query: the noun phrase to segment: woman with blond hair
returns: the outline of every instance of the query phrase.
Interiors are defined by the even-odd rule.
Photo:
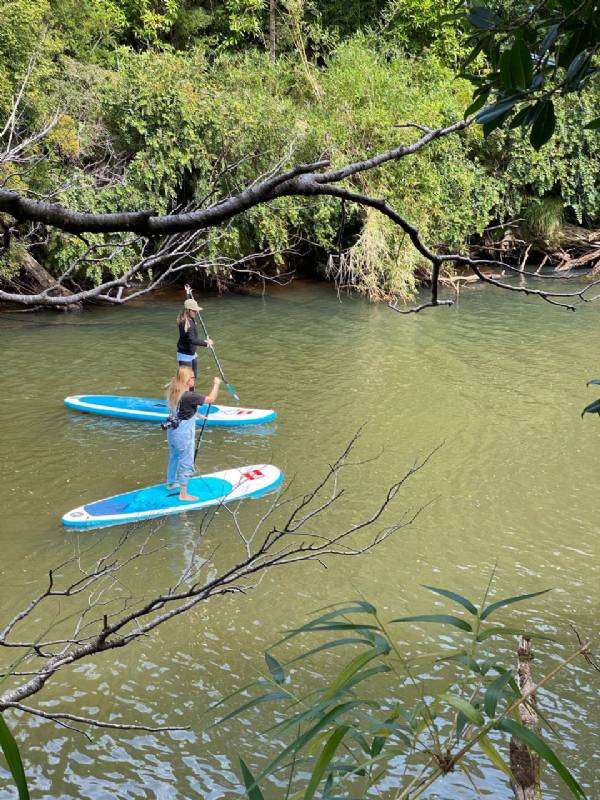
[[[186,284],[185,289],[187,298],[184,303],[184,307],[177,318],[179,337],[177,345],[177,359],[179,366],[187,366],[192,368],[195,376],[197,376],[197,347],[213,347],[213,342],[210,338],[204,339],[199,339],[196,323],[196,317],[202,309],[193,298],[191,287]]]
[[[199,406],[213,404],[216,400],[221,382],[220,378],[214,377],[211,392],[206,397],[194,391],[195,381],[194,372],[190,366],[179,366],[176,375],[168,385],[166,397],[170,412],[167,434],[169,449],[169,462],[167,472],[167,490],[180,489],[179,497],[180,501],[195,501],[199,498],[187,494],[187,483],[195,472],[194,455],[196,413]]]

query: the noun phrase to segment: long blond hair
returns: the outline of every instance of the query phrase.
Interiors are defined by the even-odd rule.
[[[187,366],[179,366],[175,377],[171,380],[167,386],[166,398],[169,407],[172,411],[176,411],[182,395],[188,388],[189,381],[194,375],[192,368]]]
[[[180,324],[184,321],[184,330],[187,332],[189,328],[192,318],[188,309],[183,308],[179,313],[177,319],[177,323]]]

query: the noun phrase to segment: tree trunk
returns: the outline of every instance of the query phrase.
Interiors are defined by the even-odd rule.
[[[276,57],[276,0],[269,0],[269,27],[270,49],[270,60],[274,61]]]
[[[510,766],[514,779],[510,782],[516,800],[542,800],[541,787],[541,769],[540,758],[534,753],[519,739],[511,736],[510,747]],[[529,691],[534,685],[531,672],[531,662],[533,658],[530,638],[522,636],[519,643],[518,652],[518,673],[520,689],[522,693]],[[529,699],[528,703],[519,705],[519,714],[521,722],[524,726],[537,733],[539,725],[538,716],[535,710],[536,702],[536,697],[533,693]]]
[[[52,289],[52,294],[57,295],[68,296],[73,293],[58,283],[43,266],[27,252],[22,252],[17,257],[17,261],[22,275],[28,282],[32,284],[36,292]],[[82,308],[82,302],[75,302],[71,304],[58,306],[59,310],[74,310]]]

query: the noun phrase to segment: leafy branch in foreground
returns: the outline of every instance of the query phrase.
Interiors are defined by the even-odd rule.
[[[464,76],[474,84],[473,102],[466,113],[475,114],[486,135],[507,122],[511,128],[520,128],[528,134],[532,146],[539,150],[554,134],[556,122],[554,102],[557,96],[580,92],[598,76],[597,54],[600,47],[600,32],[597,3],[593,0],[545,0],[535,3],[517,1],[493,0],[486,5],[470,4],[455,17],[464,20],[471,33],[469,40],[470,51],[463,64]],[[486,57],[487,67],[480,71],[473,68],[482,52]],[[587,128],[600,129],[600,117],[588,121]]]
[[[502,608],[546,594],[548,589],[488,602],[489,584],[479,605],[456,592],[433,586],[423,587],[462,609],[459,613],[436,613],[404,616],[384,622],[375,606],[362,599],[330,607],[303,625],[288,632],[276,646],[286,645],[286,654],[294,640],[318,637],[318,643],[284,661],[266,652],[267,674],[214,705],[213,710],[226,706],[237,694],[252,692],[252,698],[222,717],[216,725],[269,703],[277,703],[276,721],[264,733],[278,742],[290,736],[289,742],[254,777],[246,763],[240,760],[246,794],[250,800],[262,800],[261,784],[276,774],[287,771],[288,791],[285,798],[337,798],[366,797],[370,789],[377,789],[378,796],[398,800],[418,799],[447,774],[460,768],[477,794],[473,766],[483,758],[516,786],[520,785],[519,765],[513,755],[518,746],[511,744],[511,763],[501,755],[502,734],[508,734],[536,758],[553,768],[574,798],[586,798],[583,788],[543,737],[527,723],[528,711],[548,725],[540,713],[535,711],[536,693],[577,657],[586,653],[589,643],[580,642],[580,647],[536,684],[519,680],[523,676],[506,663],[506,640],[517,635],[544,640],[548,637],[491,620]],[[333,679],[316,689],[306,690],[296,665],[319,654],[351,646],[352,654]],[[398,639],[396,631],[407,624],[443,626],[444,636],[437,651],[407,656],[406,643]],[[314,684],[314,669],[310,670],[310,682]],[[378,686],[368,685],[377,676]],[[450,633],[456,640],[448,645]]]

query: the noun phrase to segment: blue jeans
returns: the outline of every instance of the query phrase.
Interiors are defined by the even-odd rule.
[[[188,420],[182,420],[176,429],[169,428],[167,432],[167,439],[169,447],[169,460],[167,472],[167,485],[178,483],[185,487],[195,471],[194,460],[195,430],[195,416]]]

